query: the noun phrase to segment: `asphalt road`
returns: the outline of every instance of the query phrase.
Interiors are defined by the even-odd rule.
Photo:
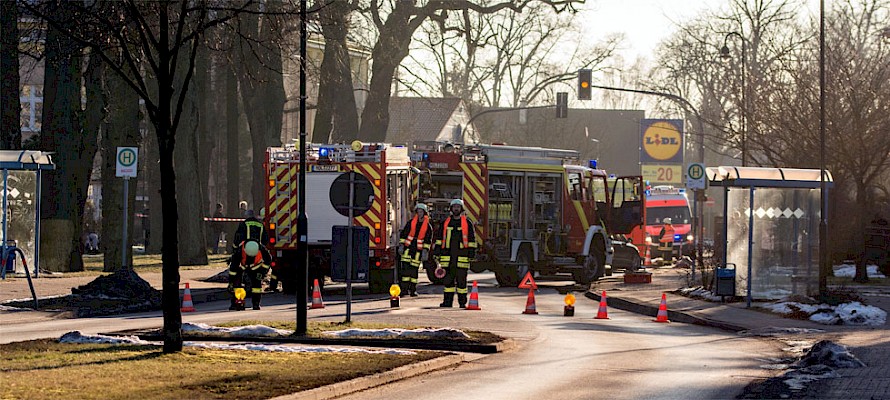
[[[532,399],[647,398],[708,399],[733,398],[753,378],[770,375],[768,371],[759,368],[767,358],[777,356],[780,351],[777,344],[766,340],[742,337],[714,329],[677,323],[665,324],[653,323],[651,318],[609,308],[610,320],[595,320],[598,304],[577,292],[576,316],[563,317],[563,292],[573,288],[571,282],[541,282],[536,295],[537,315],[523,315],[528,291],[496,288],[492,274],[471,274],[471,279],[479,279],[481,311],[438,308],[442,288],[422,285],[420,298],[403,298],[400,309],[391,309],[386,298],[358,294],[352,308],[351,320],[437,327],[447,326],[491,331],[512,339],[517,344],[512,351],[489,356],[452,368],[355,394],[351,399],[379,399],[406,398],[447,399],[478,396],[487,399]],[[129,329],[158,327],[162,324],[159,312],[110,317],[54,320],[0,326],[0,342],[59,337],[70,330],[79,330],[87,334]],[[183,321],[210,323],[241,319],[262,320],[296,319],[293,299],[281,294],[265,298],[263,310],[228,311],[224,302],[197,305],[198,312],[183,314]],[[326,308],[309,311],[309,319],[339,321],[345,320],[345,306],[340,295],[326,300]]]

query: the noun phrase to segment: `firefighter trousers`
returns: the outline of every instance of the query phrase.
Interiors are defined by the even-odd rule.
[[[459,306],[463,308],[467,302],[467,284],[468,268],[460,267],[457,266],[457,257],[453,257],[446,268],[446,274],[444,278],[444,300],[441,306],[448,307],[452,306],[455,293],[457,294]]]
[[[406,295],[416,296],[416,291],[418,280],[418,265],[413,262],[409,262],[402,260],[404,261],[400,261],[400,270],[399,272],[401,277],[400,286],[401,291]]]

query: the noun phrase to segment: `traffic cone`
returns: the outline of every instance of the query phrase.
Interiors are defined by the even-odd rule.
[[[648,267],[652,266],[652,264],[650,254],[650,246],[646,245],[645,248],[645,252],[644,267]]]
[[[324,306],[321,295],[319,286],[318,279],[314,279],[314,286],[312,296],[310,309],[317,309],[324,308]]]
[[[469,297],[469,301],[466,310],[481,310],[479,305],[478,292],[477,281],[473,281],[473,286]]]
[[[601,297],[598,312],[595,319],[609,319],[607,311],[607,300],[606,291],[603,291]]]
[[[189,283],[186,281],[184,292],[182,304],[181,308],[181,312],[195,312],[196,310],[193,304]]]
[[[527,300],[527,301],[526,307],[522,314],[538,314],[536,310],[534,294],[534,290],[530,288]]]
[[[665,323],[669,323],[666,302],[666,295],[667,294],[663,293],[660,305],[658,310],[657,317],[653,322]]]

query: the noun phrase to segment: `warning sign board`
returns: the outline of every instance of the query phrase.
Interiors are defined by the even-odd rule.
[[[530,271],[529,270],[518,286],[518,288],[527,289],[534,289],[536,290],[538,288],[534,280]]]

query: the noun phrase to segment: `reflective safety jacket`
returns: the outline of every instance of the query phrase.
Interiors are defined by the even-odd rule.
[[[662,229],[660,233],[661,233],[660,242],[663,243],[674,243],[675,230],[671,224],[665,224]]]
[[[253,240],[259,242],[262,246],[267,247],[269,244],[269,239],[267,231],[265,231],[263,223],[255,218],[247,218],[239,224],[233,239],[233,246],[238,246],[242,243],[248,240]]]
[[[423,218],[418,218],[416,213],[413,218],[404,226],[400,233],[400,239],[399,243],[406,247],[401,257],[401,261],[411,262],[415,262],[419,265],[422,250],[430,250],[433,243],[433,229],[429,217],[425,214]]]
[[[444,221],[442,235],[437,237],[436,244],[441,263],[447,266],[455,257],[458,268],[469,268],[471,260],[475,258],[475,254],[477,246],[474,225],[465,215],[461,215],[458,219],[450,216]]]

